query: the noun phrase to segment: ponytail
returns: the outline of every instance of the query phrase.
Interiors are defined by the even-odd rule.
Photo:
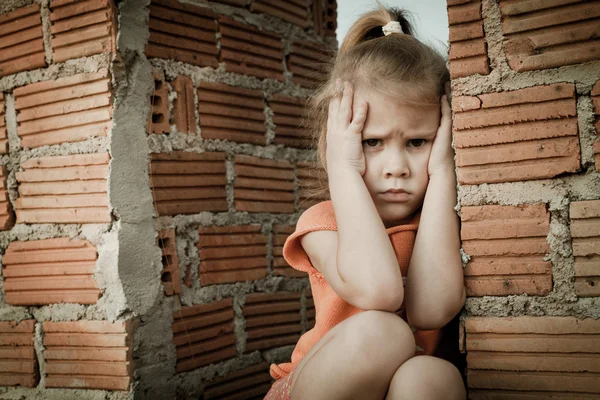
[[[347,33],[340,48],[339,53],[344,53],[361,43],[370,40],[385,37],[382,28],[390,22],[395,21],[399,22],[404,34],[413,36],[413,29],[412,24],[408,19],[408,12],[399,8],[386,8],[378,1],[379,8],[363,15],[350,29]]]

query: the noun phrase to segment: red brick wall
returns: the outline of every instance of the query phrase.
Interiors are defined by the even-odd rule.
[[[493,1],[448,0],[454,141],[459,185],[462,247],[465,253],[465,282],[468,298],[461,318],[460,347],[466,352],[468,399],[500,399],[595,398],[600,396],[595,361],[598,357],[597,339],[600,334],[600,250],[598,150],[598,84],[600,77],[600,55],[594,32],[600,24],[599,1],[584,2],[570,1],[552,2],[507,0]]]
[[[323,77],[321,62],[331,55],[335,23],[335,1],[303,1],[283,2],[267,0],[237,1],[220,1],[210,7],[180,3],[174,0],[151,1],[149,26],[150,37],[144,51],[152,66],[153,92],[149,100],[151,114],[147,130],[150,152],[150,183],[161,236],[173,240],[178,259],[163,256],[163,280],[166,295],[174,298],[172,331],[176,357],[174,373],[184,382],[211,399],[262,397],[270,387],[269,362],[288,362],[292,349],[301,334],[314,324],[314,306],[309,298],[307,275],[291,269],[282,257],[282,246],[302,211],[321,199],[307,189],[317,186],[319,177],[313,170],[315,155],[301,125],[306,101],[312,89]],[[173,279],[185,281],[178,293]],[[202,381],[192,378],[202,373]]]

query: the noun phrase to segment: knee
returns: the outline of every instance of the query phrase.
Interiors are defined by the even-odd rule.
[[[431,400],[462,400],[466,399],[466,393],[461,374],[455,366],[447,361],[439,358],[428,356],[418,356],[412,358],[403,364],[395,373],[390,384],[387,399],[413,399],[417,393],[417,398]]]
[[[360,313],[352,317],[353,320],[349,327],[348,332],[353,343],[352,348],[360,350],[360,353],[367,354],[370,359],[381,360],[390,364],[390,367],[397,368],[405,361],[414,356],[415,350],[415,344],[414,335],[411,329],[405,321],[393,313],[382,311],[369,310]]]

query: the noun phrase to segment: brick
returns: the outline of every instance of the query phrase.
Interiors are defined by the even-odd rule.
[[[325,21],[326,25],[325,32],[325,36],[330,37],[336,37],[337,21],[337,4],[336,0],[326,0],[326,16]]]
[[[231,6],[244,7],[246,6],[247,0],[217,0],[213,2],[224,4],[231,5]]]
[[[272,263],[272,269],[274,274],[279,276],[294,277],[307,277],[306,273],[297,270],[291,267],[283,257],[283,246],[288,236],[294,232],[295,228],[293,225],[286,225],[276,224],[273,226],[272,241],[273,256]]]
[[[247,294],[243,310],[243,314],[247,324],[246,329],[247,335],[246,352],[251,352],[257,350],[267,350],[273,348],[296,343],[302,330],[300,308],[300,301],[301,293],[291,292],[275,293]]]
[[[482,296],[489,295],[498,296],[514,294],[547,295],[552,289],[552,278],[551,263],[543,260],[549,249],[545,239],[549,232],[549,215],[544,204],[538,205],[512,206],[464,206],[461,210],[461,237],[464,250],[472,257],[465,270],[465,283],[468,296]]]
[[[476,96],[457,96],[452,98],[452,109],[456,112],[460,112],[481,109],[481,100]]]
[[[569,1],[555,1],[551,2],[529,1],[521,5],[507,2],[505,6],[501,7],[502,15],[502,29],[505,39],[505,48],[510,68],[518,72],[553,68],[561,66],[581,63],[600,59],[600,47],[595,39],[598,34],[600,15],[597,5],[590,3],[576,3]]]
[[[112,222],[107,202],[106,183],[108,172],[109,155],[107,153],[31,158],[21,164],[23,171],[16,173],[16,178],[19,183],[19,198],[15,205],[17,217],[17,223],[105,223]],[[94,188],[98,191],[90,193],[89,188]],[[59,188],[51,188],[56,184]],[[20,185],[24,183],[25,189]],[[93,199],[91,203],[86,202]]]
[[[223,153],[209,152],[200,154],[188,152],[172,152],[174,153],[153,154],[150,166],[151,182],[156,210],[159,215],[195,214],[204,211],[210,211],[215,212],[228,210],[225,187],[226,183],[225,159]]]
[[[192,370],[196,368],[237,356],[233,331],[233,310],[231,297],[213,303],[184,307],[173,315],[173,338],[176,349],[177,362],[176,369],[178,373]]]
[[[304,161],[298,161],[297,166],[298,192],[300,210],[301,209],[307,209],[311,206],[329,198],[328,190],[326,185],[327,179],[326,173],[317,163]]]
[[[69,59],[84,57],[96,54],[114,52],[116,48],[116,19],[115,10],[110,0],[86,0],[78,2],[66,2],[54,0],[50,3],[51,39],[52,52],[54,62],[63,62]]]
[[[575,276],[575,292],[578,296],[585,297],[585,296],[596,297],[600,296],[600,200],[583,201],[573,202],[570,205],[570,228],[573,248]]]
[[[539,317],[524,316],[508,318],[480,317],[467,317],[465,325],[466,329],[467,361],[467,382],[469,393],[474,393],[476,398],[506,398],[525,399],[560,398],[579,399],[587,393],[597,395],[600,391],[593,376],[598,372],[600,321],[589,318],[583,319],[572,317],[555,317],[549,316]],[[487,397],[482,393],[499,393],[499,397]],[[515,397],[505,397],[511,392]]]
[[[579,138],[567,137],[541,140],[537,140],[534,142],[527,142],[493,145],[487,146],[483,149],[479,148],[471,148],[461,149],[456,158],[456,165],[459,167],[465,167],[494,164],[511,163],[530,160],[554,158],[560,158],[564,154],[576,154],[579,150]]]
[[[175,229],[166,229],[158,232],[157,243],[161,250],[163,269],[161,272],[161,279],[163,284],[165,295],[169,296],[175,294],[180,294],[182,289],[179,268],[179,264],[176,245]]]
[[[98,136],[106,136],[111,126],[112,110],[112,97],[110,89],[110,81],[107,70],[103,69],[99,73],[85,74],[49,81],[34,83],[14,90],[18,126],[17,132],[21,138],[22,146],[28,148],[34,148],[39,146],[79,141]]]
[[[309,2],[306,0],[294,0],[283,2],[276,0],[252,0],[250,4],[250,11],[272,16],[279,18],[285,21],[289,22],[302,28],[306,28],[308,25],[308,12]]]
[[[593,86],[591,91],[591,95],[595,97],[596,96],[600,96],[600,80],[598,80]],[[596,108],[596,113],[598,114],[600,110],[597,110]]]
[[[275,127],[275,137],[273,141],[274,144],[281,144],[292,147],[309,148],[313,145],[307,131],[302,127],[302,119],[305,113],[305,106],[306,100],[304,99],[276,94],[274,94],[269,102],[269,106],[274,113],[273,120]]]
[[[179,75],[172,83],[177,94],[177,96],[173,102],[173,118],[177,131],[194,135],[196,134],[196,122],[195,111],[194,88],[190,77]]]
[[[57,322],[47,321],[43,323],[45,371],[45,388],[79,388],[117,390],[128,391],[131,380],[132,367],[133,327],[131,322],[87,321],[79,321]]]
[[[471,39],[480,38],[484,38],[483,21],[478,19],[477,21],[465,23],[458,25],[453,26],[449,28],[449,40],[451,43]]]
[[[476,0],[474,1],[465,1],[455,2],[459,4],[454,4],[448,3],[448,21],[450,26],[480,20],[481,18],[481,1]]]
[[[35,387],[37,384],[37,359],[35,355],[34,344],[35,320],[23,320],[18,323],[14,321],[0,321],[0,385],[5,386],[16,386]]]
[[[594,142],[593,149],[595,164],[596,171],[600,171],[600,138]],[[597,131],[600,131],[600,128],[597,127],[600,126],[600,122],[596,124],[597,128],[596,127]]]
[[[55,303],[69,303],[94,304],[100,296],[100,291],[93,277],[97,256],[96,248],[87,241],[67,238],[59,238],[24,242],[17,241],[10,243],[3,258],[5,283],[6,303],[14,305],[41,305]]]
[[[5,111],[5,106],[4,95],[0,92],[0,154],[8,154],[8,140],[6,132]]]
[[[146,49],[146,56],[151,57],[170,59],[199,66],[206,66],[216,68],[218,64],[217,55],[218,54],[216,36],[217,29],[216,14],[207,8],[181,3],[175,0],[152,0],[150,7],[150,17],[149,21],[150,35]]]
[[[556,84],[522,89],[510,92],[493,93],[478,95],[470,102],[465,95],[455,102],[458,106],[464,103],[464,107],[455,107],[454,133],[457,150],[457,164],[459,168],[459,183],[467,184],[495,183],[549,178],[567,172],[574,172],[580,169],[580,154],[577,125],[575,92],[573,84]]]
[[[265,114],[264,115],[265,104],[262,92],[223,84],[203,82],[199,85],[197,93],[198,97],[198,107],[201,135],[205,139],[216,139],[265,145],[266,141]]]
[[[11,203],[10,203],[7,190],[6,191],[7,185],[6,180],[8,176],[5,165],[0,168],[0,231],[5,230],[11,229],[14,224],[15,219]]]
[[[323,37],[326,31],[326,26],[327,10],[325,6],[325,0],[313,0],[311,3],[311,12],[313,20],[313,29],[317,35]]]
[[[270,389],[272,380],[269,371],[269,364],[265,362],[253,365],[241,370],[232,372],[221,378],[215,379],[206,384],[203,395],[206,400],[217,400],[231,398],[263,398]]]
[[[236,155],[234,160],[236,177],[234,183],[234,206],[237,211],[283,213],[290,213],[295,211],[294,203],[295,199],[294,191],[295,187],[293,165],[287,161],[266,160],[261,158],[241,155]]]
[[[580,0],[551,0],[547,1],[541,0],[513,1],[509,0],[501,0],[500,5],[501,11],[503,15],[517,15],[529,12],[542,10],[555,7],[567,4],[576,3]]]
[[[260,232],[260,225],[239,226],[205,227],[199,227],[199,236],[198,246],[200,262],[199,267],[199,276],[201,285],[205,285],[240,282],[264,278],[267,273],[267,236]]]
[[[158,70],[153,70],[154,90],[150,100],[151,100],[151,128],[148,133],[161,134],[170,133],[170,125],[169,106],[168,89],[166,83]]]
[[[220,61],[225,63],[225,71],[284,81],[283,70],[283,46],[281,38],[276,34],[259,29],[253,26],[236,21],[229,17],[219,16],[219,31],[222,35],[221,40]]]
[[[1,15],[0,16],[0,76],[7,76],[18,72],[30,70],[47,66],[45,56],[40,8],[40,4],[35,4]]]
[[[297,41],[292,44],[288,61],[288,70],[293,73],[292,78],[293,82],[303,87],[312,88],[321,83],[326,79],[326,66],[332,56],[332,51],[327,45],[304,41]]]
[[[451,44],[450,49],[449,56],[450,60],[462,59],[484,55],[486,55],[486,44],[485,39],[481,38],[474,39],[457,42]]]
[[[487,56],[477,56],[464,59],[454,60],[450,63],[449,71],[450,70],[450,78],[453,79],[469,76],[477,74],[482,75],[488,75],[491,70],[489,66],[489,61]]]
[[[490,73],[489,61],[487,55],[487,46],[484,36],[482,15],[481,12],[481,1],[448,1],[448,8],[449,34],[450,44],[450,75],[452,79],[469,76],[475,74],[486,75]]]

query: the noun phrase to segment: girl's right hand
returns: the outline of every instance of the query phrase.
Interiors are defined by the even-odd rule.
[[[361,176],[365,174],[366,168],[362,144],[362,132],[367,114],[367,103],[363,101],[353,111],[353,102],[354,92],[350,82],[343,82],[338,78],[336,85],[338,94],[330,99],[327,126],[327,133],[326,160],[328,173],[337,172],[345,170],[357,170]]]

